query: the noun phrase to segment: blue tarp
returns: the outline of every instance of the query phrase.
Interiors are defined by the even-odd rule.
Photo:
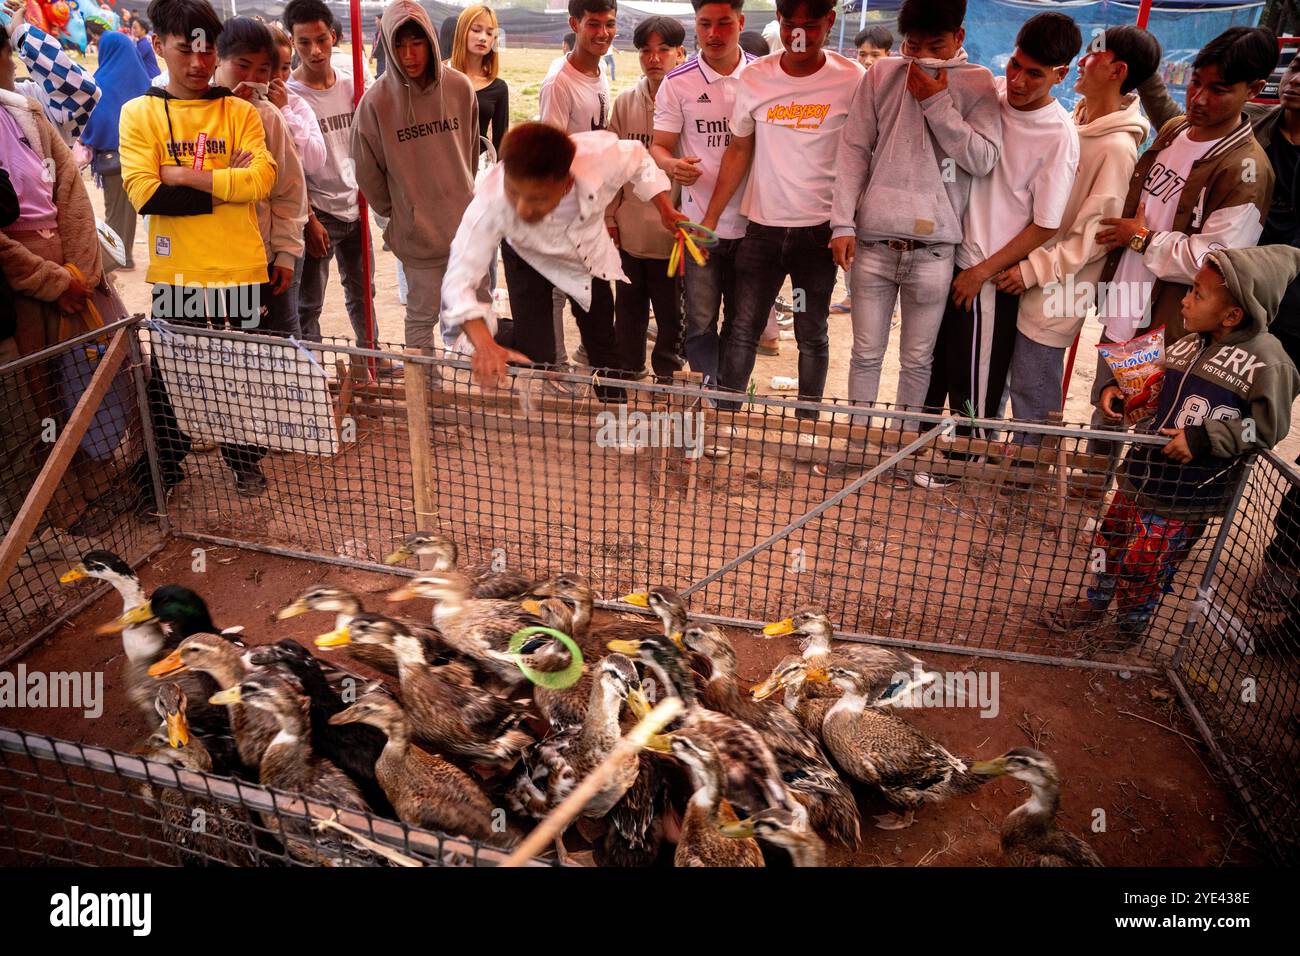
[[[1110,26],[1135,23],[1138,3],[1109,0],[1058,4],[1004,0],[968,0],[966,48],[972,61],[986,66],[997,75],[1002,75],[1014,46],[1015,36],[1024,21],[1045,9],[1058,9],[1075,19],[1083,33],[1085,48],[1096,30],[1101,31]],[[1174,97],[1181,101],[1190,72],[1190,65],[1200,47],[1229,27],[1240,25],[1255,26],[1259,21],[1264,3],[1197,4],[1165,2],[1154,7],[1147,27],[1160,41],[1164,51],[1161,71]],[[1056,90],[1057,98],[1071,109],[1077,97],[1073,90],[1078,71],[1073,66],[1070,75]],[[868,11],[876,7],[876,2],[869,2]]]

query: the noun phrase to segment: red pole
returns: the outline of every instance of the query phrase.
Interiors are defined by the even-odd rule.
[[[359,222],[361,229],[363,273],[362,277],[367,339],[366,347],[375,348],[377,340],[372,295],[370,268],[372,253],[367,205],[364,197],[358,189]],[[350,0],[350,33],[352,41],[352,52],[354,91],[354,106],[359,103],[365,89],[364,52],[360,0]],[[372,379],[375,371],[373,359],[368,359]]]
[[[1062,385],[1062,405],[1063,409],[1068,396],[1068,390],[1077,355],[1080,338],[1077,334],[1068,355]],[[1143,30],[1147,28],[1152,7],[1153,0],[1141,0],[1135,25]]]

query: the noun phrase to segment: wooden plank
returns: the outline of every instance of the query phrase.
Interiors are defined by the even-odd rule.
[[[431,451],[432,441],[429,424],[429,385],[430,365],[407,361],[405,365],[405,403],[414,495],[415,528],[420,529],[432,528],[435,519]]]
[[[3,541],[0,545],[0,582],[7,581],[15,569],[45,511],[128,352],[127,328],[116,331],[93,374],[87,387],[58,437],[52,450]]]

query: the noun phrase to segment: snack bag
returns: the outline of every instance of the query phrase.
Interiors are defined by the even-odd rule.
[[[1134,426],[1154,417],[1163,383],[1165,367],[1164,326],[1122,343],[1101,343],[1097,345],[1100,354],[1109,366],[1124,397],[1124,420],[1127,425]]]

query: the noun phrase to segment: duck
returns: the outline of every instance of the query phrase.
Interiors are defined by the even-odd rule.
[[[583,669],[577,681],[566,688],[551,688],[535,683],[532,695],[533,704],[555,734],[580,725],[584,720],[594,678],[591,656],[578,644],[583,657]],[[558,673],[568,668],[573,660],[568,647],[550,634],[540,633],[526,638],[519,648],[519,662],[533,670],[544,673]],[[557,598],[549,598],[533,603],[531,608],[545,626],[571,636],[571,614],[569,608]]]
[[[436,532],[426,532],[409,534],[396,549],[384,559],[384,564],[393,565],[404,562],[415,556],[430,556],[434,558],[430,572],[458,572],[458,547],[452,539]],[[528,596],[533,582],[531,578],[518,572],[508,572],[502,571],[478,575],[472,578],[472,598],[483,599],[518,600]]]
[[[651,739],[649,746],[655,751],[670,754],[687,767],[695,788],[686,807],[674,856],[674,865],[678,867],[765,867],[764,858],[758,843],[751,837],[746,838],[725,836],[721,828],[738,823],[735,811],[724,796],[724,772],[719,752],[708,734],[683,728]]]
[[[80,561],[60,576],[59,581],[64,585],[87,579],[96,579],[108,582],[116,590],[122,601],[122,616],[146,603],[146,595],[137,574],[129,564],[113,552],[95,549],[85,552]],[[125,625],[121,630],[121,637],[126,658],[131,664],[145,666],[162,656],[166,639],[159,622],[153,619]],[[142,709],[153,715],[155,705],[156,687],[149,687],[143,697]]]
[[[769,808],[751,817],[737,822],[721,825],[720,832],[726,837],[737,839],[748,839],[755,838],[783,849],[789,854],[795,867],[820,867],[825,865],[825,844],[815,832],[801,827],[793,814],[781,808]]]
[[[877,702],[890,698],[897,700],[906,699],[915,688],[934,679],[938,675],[926,671],[921,660],[904,651],[860,644],[833,646],[834,629],[826,613],[818,608],[803,608],[783,620],[767,624],[762,630],[765,637],[799,634],[805,636],[801,646],[801,656],[811,667],[822,667],[842,660],[861,671],[874,670],[883,682],[873,696]],[[840,692],[836,684],[805,684],[803,692],[808,697],[838,697]]]
[[[246,648],[234,644],[217,634],[199,633],[185,638],[173,650],[148,667],[147,674],[153,680],[185,681],[185,685],[208,695],[199,703],[210,708],[215,707],[207,701],[218,691],[237,686],[247,676],[248,668],[245,658]],[[247,707],[237,701],[225,706],[226,719],[232,735],[239,766],[254,777],[257,773],[265,750],[278,731],[280,725],[271,714],[263,710]],[[225,772],[234,772],[232,768],[225,768]]]
[[[687,664],[698,695],[703,693],[709,673],[707,659],[689,650],[682,649],[673,636],[678,635],[690,624],[689,608],[681,594],[668,586],[656,585],[643,592],[633,592],[622,596],[620,600],[633,606],[650,609],[661,621],[663,635],[677,643]],[[639,635],[634,633],[625,635],[610,635],[611,639],[633,639]]]
[[[667,807],[670,781],[665,779],[660,761],[652,759],[643,750],[639,756],[640,767],[634,784],[604,818],[605,829],[593,846],[593,859],[597,866],[640,867],[650,866],[658,859],[665,835],[663,815]],[[576,683],[567,688],[555,689],[537,685],[533,687],[533,703],[555,734],[581,725],[585,718],[594,677],[591,662],[603,656],[604,647],[592,647],[588,640],[582,674]],[[543,672],[559,672],[569,666],[572,657],[566,646],[549,635],[539,634],[528,638],[520,648],[520,663]],[[547,626],[566,634],[571,634],[573,610],[563,600],[549,596],[529,607]]]
[[[838,698],[827,696],[811,697],[805,693],[807,672],[814,667],[801,655],[788,655],[777,664],[766,679],[751,689],[751,695],[755,701],[765,701],[771,698],[778,692],[783,692],[783,705],[789,712],[793,713],[805,730],[820,740],[822,727],[825,715]]]
[[[335,616],[335,629],[343,628],[353,617],[366,612],[359,595],[343,588],[325,585],[311,587],[299,595],[293,602],[277,611],[276,620],[287,620],[313,611],[334,612]],[[397,677],[397,663],[387,648],[377,645],[358,646],[353,649],[353,657],[360,662],[392,677]],[[424,639],[426,660],[430,663],[444,663],[444,651],[431,634],[409,621],[410,630]]]
[[[707,735],[718,751],[724,773],[724,795],[740,815],[749,816],[768,806],[784,806],[798,813],[807,813],[790,794],[770,748],[756,729],[731,716],[707,709],[701,705],[682,652],[669,636],[656,635],[633,640],[611,641],[607,647],[610,651],[638,658],[654,672],[663,686],[663,695],[680,697],[685,709],[673,724],[677,726]],[[642,716],[639,701],[633,710],[638,719]]]
[[[586,776],[607,758],[621,739],[620,715],[624,701],[649,711],[640,687],[640,679],[632,660],[621,654],[609,654],[595,665],[593,682],[585,718],[581,725],[550,736],[530,747],[506,790],[506,795],[512,810],[540,820],[562,802]],[[606,785],[584,805],[580,816],[595,819],[603,817],[619,802],[635,782],[640,764],[635,750],[622,755]],[[561,831],[555,836],[555,850],[561,862],[570,863]]]
[[[471,669],[458,662],[432,666],[425,662],[421,642],[400,623],[378,614],[359,614],[345,627],[315,639],[316,646],[330,648],[365,643],[387,645],[398,660],[402,702],[416,737],[444,753],[466,757],[488,766],[511,764],[534,738],[519,727],[526,713],[524,706],[497,696],[476,684]]]
[[[128,661],[126,675],[128,694],[138,703],[146,696],[157,692],[151,669],[161,657],[171,653],[184,639],[199,633],[208,633],[237,647],[235,635],[243,628],[229,628],[221,632],[212,621],[208,607],[201,595],[189,588],[174,584],[165,584],[155,589],[143,603],[134,607],[115,620],[96,628],[96,634],[118,633],[134,625],[156,625],[163,635],[163,644],[155,660]],[[209,695],[220,689],[207,675],[193,674],[179,677],[188,699],[187,719],[192,730],[202,737],[219,772],[228,773],[240,765],[231,726],[225,710],[208,704]]]
[[[252,667],[283,667],[298,680],[310,702],[309,712],[314,751],[331,762],[349,776],[361,791],[368,805],[381,815],[392,817],[396,814],[376,776],[375,765],[386,744],[382,730],[363,724],[341,726],[333,724],[331,718],[348,706],[328,679],[320,662],[297,641],[286,638],[274,644],[258,647],[245,656]],[[359,681],[351,677],[353,689]]]
[[[1060,800],[1060,776],[1054,761],[1041,751],[1026,747],[1017,747],[992,760],[975,763],[971,768],[972,774],[987,778],[1009,775],[1030,784],[1031,797],[1008,814],[1001,828],[1000,843],[1003,857],[1010,865],[1020,867],[1099,867],[1104,865],[1090,845],[1080,837],[1056,826]]]
[[[329,717],[329,724],[339,729],[363,724],[387,738],[374,764],[373,773],[400,820],[407,825],[454,834],[489,843],[504,844],[503,835],[494,825],[497,815],[492,801],[473,777],[445,759],[412,746],[412,724],[400,704],[382,689],[372,689],[358,698],[356,702]]]
[[[282,669],[263,669],[249,675],[240,683],[217,693],[210,700],[212,704],[225,706],[240,703],[266,711],[276,719],[279,730],[262,755],[258,779],[262,785],[340,809],[367,812],[368,807],[360,791],[350,778],[330,761],[313,752],[308,700],[296,678]],[[374,862],[372,854],[355,849],[350,843],[321,835],[308,823],[295,817],[276,813],[260,813],[263,822],[273,833],[282,834],[288,853],[297,860],[315,865],[367,865]]]
[[[534,585],[533,593],[540,598],[559,599],[568,603],[571,609],[569,634],[577,641],[584,654],[590,657],[600,657],[607,641],[637,637],[648,630],[655,631],[642,621],[618,619],[593,627],[594,595],[588,583],[578,575],[570,573],[561,573]]]
[[[682,646],[703,656],[709,661],[711,674],[701,701],[706,707],[742,721],[758,731],[770,748],[783,777],[794,798],[807,808],[811,826],[821,835],[847,849],[856,851],[861,845],[859,812],[852,792],[829,761],[816,735],[804,728],[795,714],[773,701],[758,701],[742,690],[736,678],[736,654],[731,642],[714,625],[694,624],[681,633]]]
[[[175,787],[158,787],[151,781],[140,784],[140,793],[158,809],[167,843],[176,851],[176,862],[182,865],[222,864],[236,866],[257,865],[254,831],[246,810],[242,807],[194,796]],[[213,770],[212,760],[201,739],[191,733],[186,716],[188,701],[184,690],[178,682],[168,681],[158,685],[155,692],[155,710],[162,723],[134,752],[148,759],[168,765],[178,770],[209,773]],[[201,815],[203,828],[193,825]]]
[[[515,657],[508,652],[510,638],[522,628],[541,625],[539,619],[513,601],[473,598],[470,580],[458,572],[440,572],[414,578],[388,595],[388,600],[396,602],[418,597],[436,601],[433,617],[444,642],[455,652],[471,660],[499,681],[502,689],[512,689],[520,684],[523,677],[517,666]]]
[[[958,794],[973,792],[988,779],[971,774],[968,762],[958,757],[888,709],[868,704],[877,678],[846,665],[832,664],[828,668],[809,670],[804,678],[811,682],[833,681],[844,693],[827,711],[823,720],[822,740],[837,765],[854,779],[877,788],[891,804],[905,812],[880,815],[875,825],[883,830],[902,829],[912,825],[916,808],[926,803],[936,803]]]

